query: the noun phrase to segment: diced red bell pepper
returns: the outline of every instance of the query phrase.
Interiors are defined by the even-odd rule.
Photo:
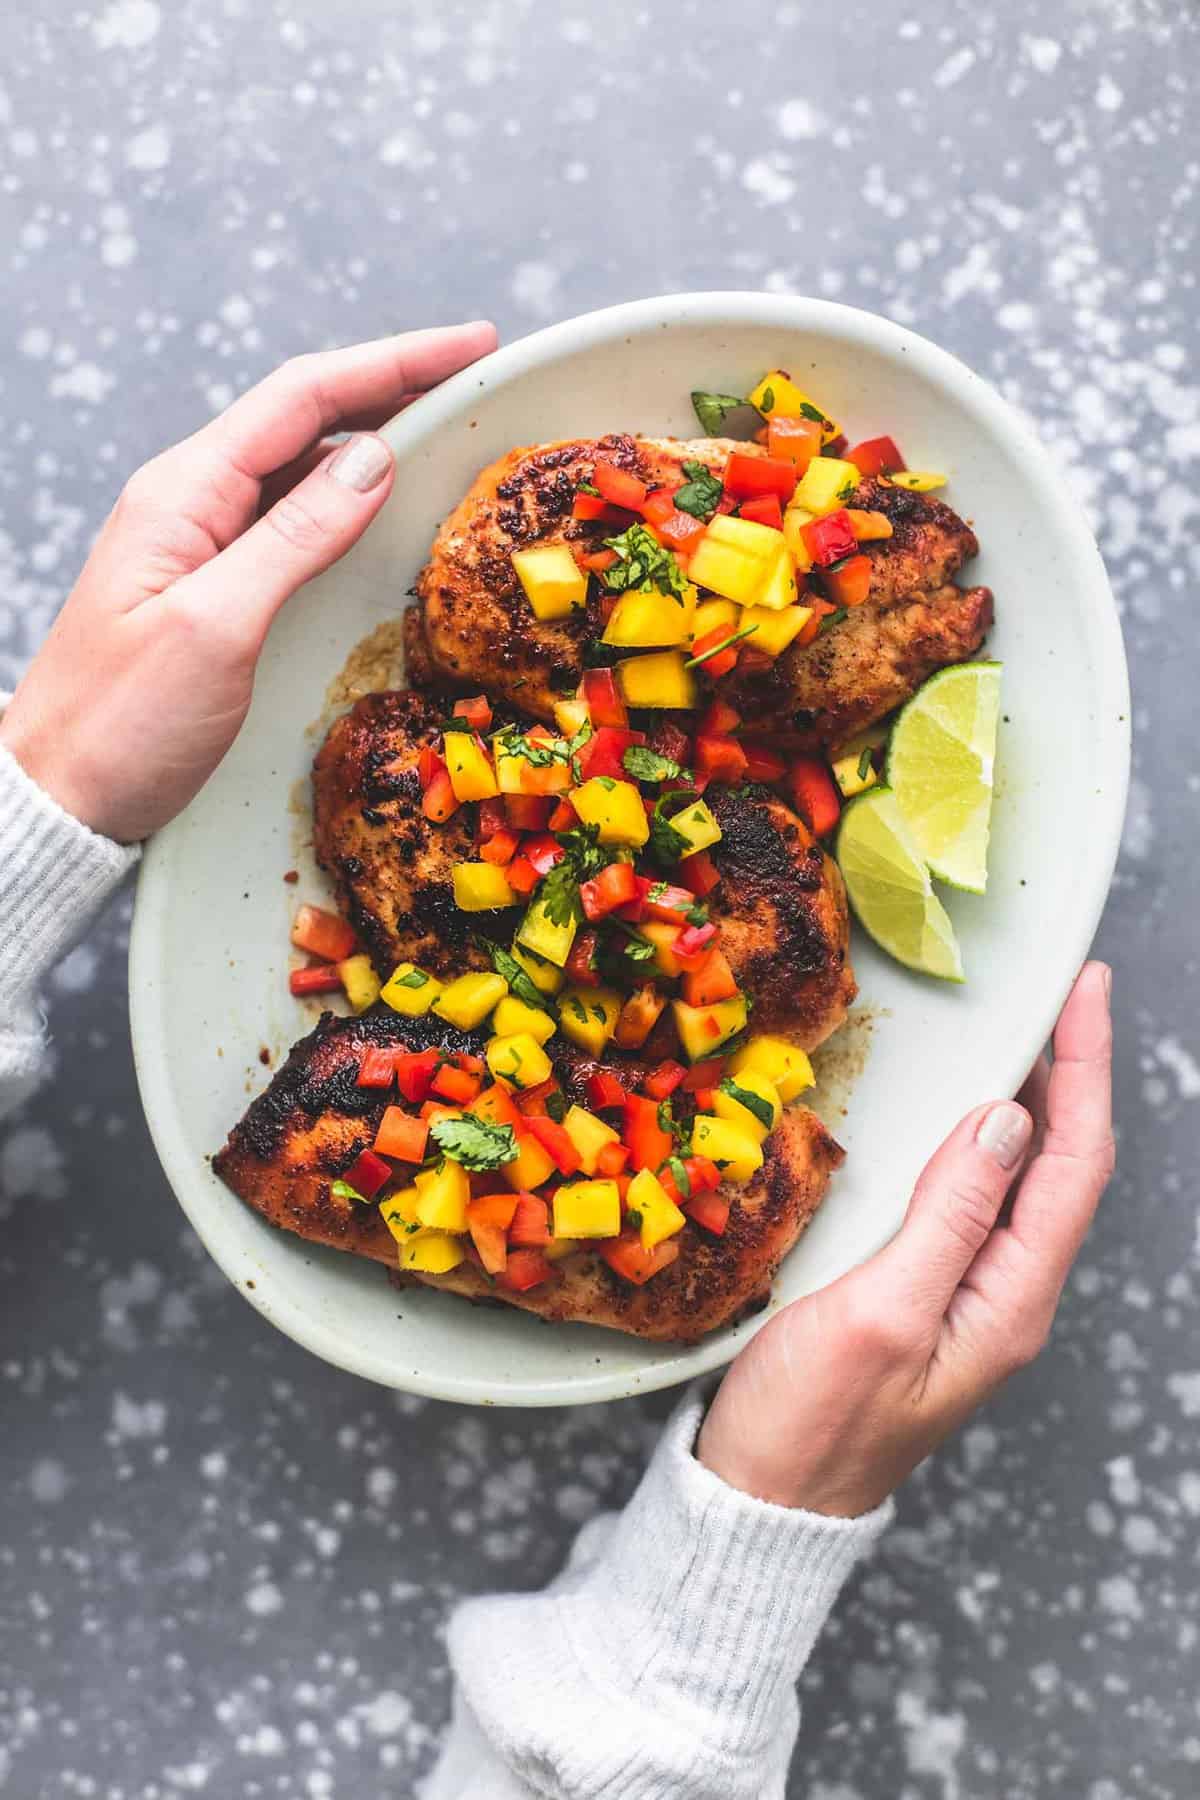
[[[439,771],[444,771],[446,766],[443,758],[434,746],[427,744],[422,746],[418,758],[418,778],[423,791],[427,789]]]
[[[581,985],[600,986],[600,976],[595,966],[595,960],[598,944],[597,934],[593,931],[583,931],[576,935],[565,965],[567,978]]]
[[[619,780],[630,780],[622,761],[625,750],[632,746],[645,744],[645,734],[611,726],[599,726],[576,754],[583,780],[601,777]]]
[[[809,594],[806,599],[806,604],[812,612],[812,616],[801,629],[793,643],[802,648],[814,641],[820,632],[823,619],[838,610],[832,603],[814,594]]]
[[[716,782],[734,784],[744,779],[747,769],[747,756],[736,738],[698,735],[695,742],[695,760],[697,770]]]
[[[578,520],[604,522],[616,526],[624,523],[624,510],[616,508],[599,496],[577,493],[574,498],[571,517]]]
[[[726,491],[740,500],[768,494],[776,495],[784,503],[791,499],[797,484],[797,471],[794,462],[770,456],[754,456],[746,452],[736,451],[730,454],[725,472],[724,481]]]
[[[802,528],[802,535],[814,565],[820,569],[857,553],[858,545],[848,513],[844,507],[819,518],[812,520]]]
[[[442,1059],[439,1051],[431,1048],[420,1052],[401,1052],[396,1055],[395,1062],[397,1084],[400,1092],[410,1103],[419,1104],[427,1098],[434,1075]]]
[[[572,829],[578,824],[578,817],[568,796],[564,796],[557,803],[549,818],[548,829],[553,832],[563,831]]]
[[[504,820],[513,830],[538,832],[546,830],[555,805],[554,796],[546,795],[507,794],[502,797]],[[482,805],[491,805],[490,801]]]
[[[782,531],[783,527],[783,512],[778,493],[773,491],[742,502],[740,509],[740,517]]]
[[[729,625],[721,625],[695,639],[692,646],[692,658],[700,657],[711,651],[716,651],[700,665],[711,679],[718,679],[732,671],[738,660],[738,646],[727,642],[735,634]],[[725,644],[727,648],[716,650],[719,644]]]
[[[682,926],[687,924],[687,915],[695,907],[695,896],[688,888],[663,881],[652,881],[642,876],[639,881],[644,917],[651,919]],[[641,888],[641,882],[645,882],[645,888]]]
[[[434,776],[425,791],[422,802],[422,812],[431,823],[442,823],[449,819],[461,804],[455,795],[448,771],[443,766]]]
[[[478,831],[481,841],[486,841],[498,832],[509,828],[509,821],[505,811],[502,797],[497,796],[478,802]]]
[[[389,1164],[371,1150],[365,1148],[340,1177],[365,1199],[370,1199],[381,1190],[392,1177],[393,1172]]]
[[[717,1086],[724,1073],[726,1059],[722,1057],[714,1057],[694,1064],[688,1069],[682,1085],[685,1091],[696,1092],[703,1089]]]
[[[573,554],[580,567],[590,573],[602,574],[619,560],[616,552],[608,547],[589,552],[578,546]]]
[[[484,1268],[489,1274],[498,1275],[506,1268],[508,1251],[507,1244],[507,1233],[517,1206],[517,1196],[511,1192],[487,1194],[470,1199],[467,1205],[467,1219],[469,1231]]]
[[[853,463],[865,477],[905,470],[906,464],[902,454],[892,438],[886,434],[857,443],[845,453],[845,459]]]
[[[692,1155],[683,1160],[692,1194],[713,1190],[719,1187],[721,1178],[720,1172],[715,1163],[707,1157]]]
[[[480,847],[480,856],[482,860],[497,866],[505,866],[511,862],[517,850],[520,839],[516,832],[508,828],[503,828],[485,840]]]
[[[652,525],[651,529],[660,542],[682,559],[687,559],[695,549],[706,528],[705,522],[684,511],[674,509],[667,518]]]
[[[607,462],[597,461],[594,466],[592,481],[603,499],[614,505],[633,510],[640,510],[647,496],[647,486],[638,477]]]
[[[684,971],[682,978],[682,991],[685,1002],[691,1006],[704,1007],[734,996],[739,990],[725,954],[715,946],[698,969]]]
[[[298,948],[327,962],[337,962],[348,958],[356,949],[356,937],[352,927],[335,913],[310,905],[303,905],[296,911],[291,930],[291,942]]]
[[[509,1251],[504,1271],[496,1276],[497,1285],[514,1292],[524,1292],[554,1279],[558,1272],[539,1249],[518,1249]]]
[[[822,579],[830,598],[836,605],[850,608],[862,604],[869,596],[872,568],[871,558],[861,553],[852,556],[839,567],[825,570]]]
[[[817,757],[798,758],[790,769],[789,782],[796,808],[815,836],[822,837],[831,832],[837,823],[840,813],[840,798],[832,775],[826,764]]]
[[[802,475],[813,458],[820,453],[822,432],[820,422],[806,418],[778,416],[771,419],[768,425],[767,444],[769,455],[775,459],[785,461],[793,465],[797,479]]]
[[[580,896],[584,912],[589,920],[597,920],[635,899],[637,892],[637,880],[631,863],[615,862],[602,869],[597,876],[580,884]]]
[[[289,975],[289,990],[294,996],[301,997],[309,995],[331,993],[341,991],[342,983],[336,967],[331,964],[321,964],[291,971]]]
[[[461,698],[456,701],[453,708],[453,716],[465,718],[475,732],[484,732],[489,728],[492,722],[493,713],[491,704],[486,695],[481,694],[467,698]]]
[[[718,1089],[714,1087],[700,1087],[695,1092],[695,1103],[699,1112],[711,1112],[715,1106]]]
[[[741,741],[746,759],[745,775],[748,780],[768,784],[776,783],[784,778],[787,766],[784,759],[758,741],[750,739]]]
[[[670,517],[676,510],[674,499],[674,491],[660,486],[650,491],[641,505],[642,516],[650,525],[660,525]]]
[[[562,1175],[569,1176],[577,1172],[581,1165],[581,1158],[578,1150],[563,1126],[547,1116],[535,1116],[527,1118],[528,1128],[551,1157]]]
[[[565,852],[552,835],[543,834],[526,838],[522,847],[522,854],[528,860],[539,876],[544,876],[558,863],[564,860]]]
[[[392,1087],[396,1073],[396,1052],[392,1049],[369,1046],[364,1051],[360,1060],[356,1082],[357,1086],[362,1088],[385,1089]]]
[[[527,1117],[540,1116],[547,1116],[547,1101],[550,1096],[561,1092],[557,1080],[551,1077],[527,1089],[518,1091],[516,1101],[520,1114]]]
[[[673,1137],[658,1123],[658,1102],[640,1095],[627,1095],[625,1103],[625,1125],[623,1139],[630,1152],[631,1165],[636,1170],[647,1168],[656,1171],[673,1152]]]
[[[413,1116],[397,1106],[388,1106],[385,1111],[376,1135],[373,1147],[378,1154],[413,1163],[420,1163],[425,1157],[429,1128],[428,1121]]]
[[[536,886],[541,877],[525,855],[519,853],[507,866],[506,874],[509,884],[515,891],[523,896],[528,896]]]
[[[599,1110],[620,1106],[623,1107],[626,1097],[626,1090],[616,1076],[606,1069],[597,1069],[589,1076],[587,1085],[590,1104]]]
[[[741,715],[732,705],[718,697],[713,697],[706,707],[696,728],[698,734],[718,737],[727,735],[735,731],[741,723]]]
[[[605,726],[624,728],[628,726],[628,712],[611,667],[585,670],[580,685],[580,695],[588,709],[589,717],[594,728]]]
[[[514,1247],[535,1248],[543,1246],[550,1241],[549,1213],[546,1201],[536,1195],[522,1191],[518,1196],[517,1203],[508,1233],[509,1244]]]
[[[596,1162],[596,1172],[599,1177],[614,1178],[624,1173],[629,1157],[628,1148],[618,1143],[610,1142],[603,1145],[597,1153]]]
[[[695,898],[703,899],[718,885],[721,877],[708,851],[702,850],[685,859],[681,864],[679,870],[680,881]]]
[[[726,1232],[732,1202],[726,1197],[707,1192],[696,1194],[684,1203],[683,1210],[691,1219],[714,1235],[721,1236]]]
[[[445,1063],[436,1072],[431,1085],[432,1092],[450,1101],[465,1105],[477,1097],[483,1085],[480,1076],[456,1067],[450,1063]]]
[[[686,925],[681,931],[671,947],[672,954],[682,962],[708,953],[715,944],[718,933],[718,926],[710,920],[698,925]]]
[[[618,1238],[606,1240],[597,1246],[600,1255],[618,1275],[639,1286],[673,1263],[679,1255],[679,1246],[675,1236],[662,1240],[650,1250],[644,1249],[639,1233],[623,1233]]]
[[[665,1060],[659,1064],[645,1078],[642,1083],[642,1092],[656,1101],[668,1097],[682,1082],[686,1073],[684,1065],[672,1060]]]

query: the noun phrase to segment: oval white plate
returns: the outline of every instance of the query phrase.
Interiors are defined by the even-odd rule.
[[[150,845],[141,876],[131,950],[131,1005],[136,1063],[148,1120],[167,1175],[193,1225],[226,1274],[273,1323],[326,1360],[384,1384],[461,1402],[536,1406],[597,1401],[671,1385],[726,1363],[769,1313],[689,1349],[655,1346],[593,1328],[563,1327],[427,1291],[396,1292],[380,1269],[272,1229],[215,1180],[207,1161],[265,1079],[260,1047],[279,1057],[313,1018],[286,994],[289,917],[298,897],[322,897],[281,881],[294,859],[290,801],[315,749],[304,729],[322,713],[327,685],[357,641],[400,609],[439,522],[485,463],[512,445],[615,430],[692,435],[691,387],[743,393],[764,369],[780,364],[799,376],[856,437],[892,431],[913,465],[950,471],[949,500],[975,523],[984,550],[966,576],[995,588],[999,620],[987,650],[1006,665],[990,890],[986,898],[947,895],[969,974],[962,989],[915,977],[885,959],[856,931],[853,952],[864,1004],[874,1015],[872,1050],[839,1133],[850,1154],[817,1220],[779,1274],[772,1307],[824,1285],[880,1246],[898,1226],[912,1181],[932,1147],[970,1106],[1015,1091],[1041,1046],[1090,943],[1110,884],[1124,809],[1129,762],[1128,681],[1116,613],[1099,553],[1058,471],[1012,410],[969,368],[888,320],[822,301],[747,294],[700,294],[651,299],[575,319],[513,344],[411,407],[386,430],[400,464],[394,497],[356,551],[289,603],[269,637],[247,725],[221,769],[192,806]]]

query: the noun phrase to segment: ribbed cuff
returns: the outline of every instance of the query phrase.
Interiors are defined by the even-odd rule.
[[[98,835],[66,812],[32,780],[8,749],[0,744],[0,999],[16,1006],[33,993],[44,975],[79,935],[89,919],[139,857],[137,846],[124,847]]]
[[[666,1792],[759,1797],[782,1783],[794,1729],[794,1685],[845,1578],[891,1518],[891,1501],[859,1519],[837,1519],[764,1503],[728,1487],[692,1455],[707,1395],[693,1389],[672,1415],[641,1484],[594,1560],[570,1568],[544,1595],[483,1599],[463,1606],[450,1625],[451,1656],[468,1701],[492,1741],[537,1793],[618,1800],[649,1800]],[[668,1769],[679,1789],[660,1785]]]

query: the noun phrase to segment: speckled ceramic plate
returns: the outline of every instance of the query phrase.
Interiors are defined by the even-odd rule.
[[[326,897],[310,860],[297,865],[295,797],[316,747],[310,726],[329,717],[328,685],[359,641],[397,615],[438,524],[484,463],[514,444],[615,430],[692,434],[691,387],[743,392],[767,366],[797,370],[854,435],[894,431],[913,464],[950,471],[949,501],[975,523],[983,548],[969,578],[995,588],[999,620],[988,647],[1006,666],[990,888],[986,898],[948,895],[969,978],[961,989],[916,977],[886,960],[857,931],[853,953],[868,1021],[855,1035],[870,1045],[842,1118],[833,1098],[832,1122],[850,1154],[816,1222],[780,1271],[771,1309],[826,1283],[878,1248],[898,1226],[912,1181],[930,1150],[968,1107],[1015,1091],[1042,1044],[1091,941],[1108,888],[1124,809],[1129,759],[1128,680],[1114,605],[1097,548],[1060,472],[1013,411],[975,374],[941,350],[887,320],[826,302],[750,294],[709,294],[650,299],[569,321],[513,344],[415,404],[388,428],[400,472],[386,511],[351,556],[289,603],[270,633],[247,726],[206,791],[150,847],[142,870],[131,952],[132,1029],[142,1096],[165,1171],[189,1218],[228,1277],[278,1327],[328,1361],[384,1384],[461,1402],[528,1405],[592,1402],[674,1384],[726,1363],[770,1312],[686,1351],[464,1303],[432,1291],[397,1292],[380,1269],[272,1229],[216,1181],[207,1160],[267,1076],[260,1053],[276,1063],[313,1019],[287,992],[289,916],[298,898]],[[289,867],[302,866],[299,889],[280,879]]]

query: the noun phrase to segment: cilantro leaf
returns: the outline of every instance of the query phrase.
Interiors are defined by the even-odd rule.
[[[577,924],[583,920],[583,910],[579,891],[580,883],[598,873],[608,859],[598,845],[598,826],[592,825],[574,828],[556,835],[556,840],[567,855],[544,876],[537,891],[537,897],[551,923],[565,927],[573,921]]]
[[[722,435],[727,415],[746,404],[743,397],[697,390],[691,392],[692,404],[701,427],[707,436],[713,437]]]
[[[810,421],[820,423],[823,427],[829,423],[828,419],[810,402],[806,400],[801,402],[800,409],[801,416]]]
[[[596,498],[601,498],[600,491],[593,482],[585,479],[578,482],[576,492]]]
[[[706,523],[716,510],[724,491],[722,482],[704,464],[697,461],[685,461],[682,465],[683,472],[688,478],[687,483],[678,489],[674,496],[675,507]]]
[[[857,767],[858,780],[866,780],[872,768],[872,752],[870,746],[865,746],[860,754]]]
[[[498,753],[507,757],[524,759],[532,768],[545,767],[568,762],[570,748],[561,740],[546,741],[541,739],[532,739],[510,726],[497,733],[495,740]]]
[[[676,779],[686,773],[682,767],[672,759],[644,746],[632,745],[623,752],[622,765],[628,774],[641,781],[656,782]]]
[[[454,732],[473,733],[475,729],[467,719],[461,715],[452,715],[442,721],[439,728],[443,733]]]
[[[392,979],[394,986],[405,989],[419,989],[428,983],[430,978],[427,973],[414,967],[401,977]]]
[[[366,1197],[343,1179],[336,1179],[331,1183],[330,1190],[331,1194],[336,1197],[347,1198],[366,1204]]]
[[[515,1160],[518,1153],[512,1126],[465,1114],[459,1117],[444,1116],[433,1121],[429,1131],[445,1156],[469,1170],[479,1171],[492,1170]]]
[[[759,409],[764,415],[768,414],[774,409],[775,401],[775,395],[774,390],[770,385],[764,389]]]
[[[742,1087],[731,1077],[724,1077],[719,1085],[721,1091],[725,1093],[748,1110],[769,1131],[774,1128],[774,1112],[769,1102],[761,1096]]]
[[[672,825],[664,810],[669,803],[679,802],[681,806],[698,797],[693,789],[674,789],[659,797],[649,820],[648,848],[651,855],[661,862],[677,862],[690,848],[690,841]]]
[[[848,608],[842,607],[837,609],[831,614],[826,615],[821,619],[818,631],[818,635],[839,624],[848,616]]]
[[[495,969],[507,982],[513,996],[528,1005],[542,1011],[551,1010],[549,997],[542,994],[527,972],[508,951],[497,945],[487,945]]]
[[[605,546],[616,552],[619,560],[601,574],[600,579],[609,592],[654,591],[682,600],[687,584],[681,568],[673,552],[661,545],[644,524],[636,523],[618,536],[604,540]]]
[[[692,1192],[690,1179],[683,1161],[678,1156],[672,1155],[667,1160],[667,1166],[671,1173],[680,1196],[685,1199],[690,1198]]]
[[[757,630],[757,626],[752,624],[718,642],[699,654],[686,660],[684,666],[688,669],[702,665],[726,649],[753,634]]]

